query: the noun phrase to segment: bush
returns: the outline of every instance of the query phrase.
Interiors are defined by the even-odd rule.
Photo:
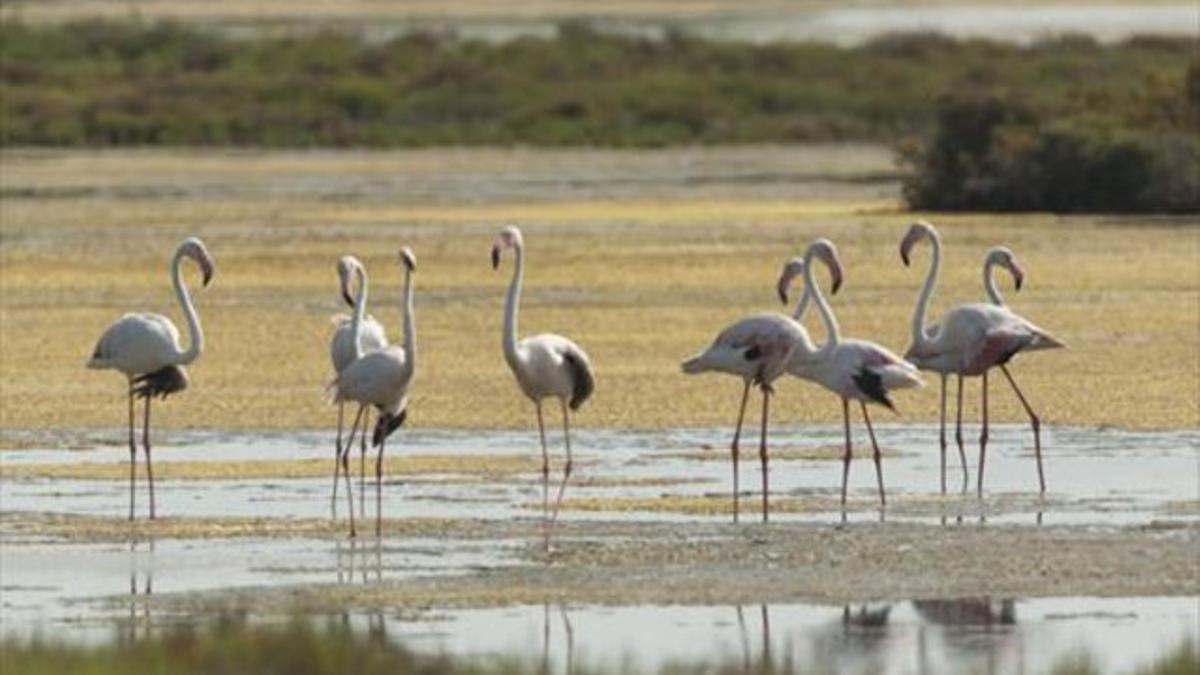
[[[937,124],[931,139],[901,148],[901,159],[914,170],[902,188],[908,204],[914,209],[1003,211],[1200,213],[1200,141],[1195,133],[1167,130],[1113,128],[1076,119],[1045,125],[1023,104],[984,93],[944,97],[937,106]]]

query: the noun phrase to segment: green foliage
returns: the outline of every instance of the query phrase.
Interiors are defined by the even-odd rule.
[[[1200,211],[1200,136],[1167,128],[1115,128],[1080,115],[1045,124],[1026,105],[984,94],[973,93],[946,97],[937,106],[937,127],[930,140],[903,148],[901,157],[915,169],[903,186],[909,205],[918,209],[953,210],[1081,212],[1157,212],[1176,213]]]
[[[889,35],[852,49],[814,43],[752,45],[706,40],[675,32],[660,40],[610,35],[578,22],[563,24],[554,38],[526,37],[500,44],[413,33],[378,45],[329,32],[299,37],[238,39],[177,24],[93,20],[55,25],[0,22],[0,144],[91,146],[161,144],[290,147],[319,146],[406,146],[503,144],[640,146],[854,139],[890,141],[934,127],[940,93],[981,89],[1003,99],[1017,94],[1032,117],[1149,133],[1195,135],[1200,83],[1189,39],[1141,38],[1118,45],[1100,45],[1086,38],[1068,38],[1025,47],[977,40],[959,41],[932,34]],[[1078,151],[1063,139],[1042,151],[1059,158]]]

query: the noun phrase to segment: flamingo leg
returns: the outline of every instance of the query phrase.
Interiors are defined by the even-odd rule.
[[[740,436],[744,420],[745,410],[747,405],[750,386],[750,381],[746,380],[739,410],[735,432],[731,446],[733,490],[733,522],[737,524],[739,517],[739,446]]]
[[[350,522],[350,536],[355,537],[356,533],[351,485],[351,479],[349,473],[349,454],[353,446],[355,434],[359,432],[366,406],[360,404],[345,445],[343,446],[340,461],[343,477],[345,481]],[[364,427],[361,432],[365,433]]]
[[[881,452],[874,433],[873,428],[865,402],[860,401],[863,418],[869,434],[873,449],[873,456],[877,475],[877,479],[881,503],[881,508],[886,507],[886,500],[882,473]]]
[[[841,502],[844,514],[847,498],[848,475],[852,456],[851,436],[849,414],[849,402],[847,398],[842,398],[845,446],[843,458],[843,475],[841,495]]]
[[[156,516],[155,509],[155,496],[153,474],[151,460],[151,448],[149,432],[150,414],[151,402],[152,396],[147,395],[145,402],[143,424],[143,447],[147,468],[147,474],[149,489],[150,504],[149,511],[149,519],[154,520]]]
[[[384,448],[386,440],[385,438],[381,438],[375,466],[376,488],[376,522],[375,533],[377,538],[381,536],[382,490],[382,476]]]
[[[133,385],[131,380],[129,395],[129,420],[130,474],[130,491],[129,520],[133,521],[135,517],[135,493],[136,471],[136,453],[137,449],[135,431],[135,396],[133,390]]]
[[[982,498],[983,490],[983,479],[985,463],[986,447],[988,439],[988,376],[987,371],[983,371],[981,378],[981,418],[980,449],[977,484],[977,495]]]
[[[769,402],[772,391],[771,386],[765,383],[761,385],[763,401],[759,451],[762,474],[762,494],[763,510],[762,517],[764,523],[768,522],[769,508],[768,498],[769,492],[768,449],[767,443],[768,431]]]
[[[946,452],[947,448],[946,425],[947,375],[943,373],[941,376],[940,403],[940,432],[939,436],[940,446],[940,475],[941,493],[945,495],[947,491],[946,482]]]
[[[345,405],[344,401],[338,401],[338,421],[337,434],[335,442],[335,458],[333,480],[333,489],[331,501],[331,516],[336,519],[336,506],[340,467],[340,459],[342,451],[342,439],[344,420],[344,411]]]
[[[1039,494],[1045,494],[1045,483],[1040,440],[1040,419],[1035,413],[1008,370],[1006,364],[1001,366],[1001,370],[1007,379],[1030,418],[1031,427],[1034,435],[1035,447],[1035,454],[1037,465],[1039,481]]]
[[[545,435],[543,411],[541,401],[539,400],[535,402],[540,442],[543,462],[542,464],[543,510],[543,524],[548,523],[549,515],[548,481],[549,467],[548,454]]]
[[[966,493],[969,483],[969,477],[962,433],[963,391],[963,377],[960,373],[957,377],[957,399],[956,422],[956,442],[958,449],[963,475],[963,483],[962,492]]]
[[[573,462],[570,437],[569,414],[565,400],[562,400],[561,404],[563,419],[565,441],[566,459],[563,478],[558,490],[551,521],[551,527],[556,522],[567,483],[571,475]]]
[[[363,424],[360,437],[360,480],[359,491],[360,497],[359,512],[361,517],[365,518],[365,459],[367,451],[366,429],[370,428],[370,413],[368,409],[364,414]]]

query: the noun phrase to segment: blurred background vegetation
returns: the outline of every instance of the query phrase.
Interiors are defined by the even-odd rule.
[[[671,31],[662,39],[604,33],[580,21],[563,22],[553,38],[529,36],[498,43],[419,33],[374,43],[343,32],[241,38],[171,22],[91,19],[57,24],[0,23],[0,140],[4,145],[87,147],[129,146],[382,147],[489,145],[659,147],[668,145],[863,140],[892,144],[911,173],[904,192],[911,206],[928,209],[1187,212],[1200,210],[1200,58],[1190,38],[1144,37],[1107,45],[1083,36],[1067,36],[1021,45],[927,34],[888,34],[851,48],[816,42],[757,44],[710,40]]]

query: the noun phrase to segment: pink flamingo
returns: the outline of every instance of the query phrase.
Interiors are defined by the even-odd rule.
[[[933,250],[931,265],[916,304],[912,321],[912,344],[904,357],[919,367],[942,374],[941,418],[942,488],[945,492],[945,378],[953,372],[959,379],[959,418],[957,435],[961,452],[961,423],[962,377],[983,376],[983,425],[978,490],[982,494],[983,464],[987,438],[986,371],[999,366],[1030,417],[1034,438],[1040,493],[1046,492],[1040,442],[1040,421],[1007,368],[1007,362],[1020,352],[1065,347],[1063,343],[1047,332],[1002,305],[977,303],[959,305],[946,312],[940,322],[926,326],[926,315],[940,267],[941,243],[935,228],[927,222],[919,221],[911,225],[900,245],[901,260],[908,266],[911,248],[922,239],[929,239]],[[995,292],[994,285],[989,284],[989,294]],[[1022,277],[1018,267],[1013,277]]]
[[[811,297],[815,300],[828,336],[825,344],[814,352],[806,352],[803,346],[797,349],[788,365],[787,373],[816,382],[840,397],[842,402],[845,440],[841,497],[842,505],[846,504],[848,475],[852,454],[849,408],[851,399],[859,402],[873,448],[881,506],[886,506],[881,463],[881,453],[873,430],[866,403],[871,402],[895,410],[888,394],[894,390],[924,385],[915,367],[879,344],[865,340],[841,337],[837,320],[812,276],[812,260],[819,257],[829,267],[835,289],[840,286],[843,274],[840,260],[832,243],[824,239],[813,242],[803,258],[794,258],[786,263],[778,283],[779,298],[786,304],[788,288],[795,277],[803,273],[806,287],[793,315],[796,321],[801,321]]]

